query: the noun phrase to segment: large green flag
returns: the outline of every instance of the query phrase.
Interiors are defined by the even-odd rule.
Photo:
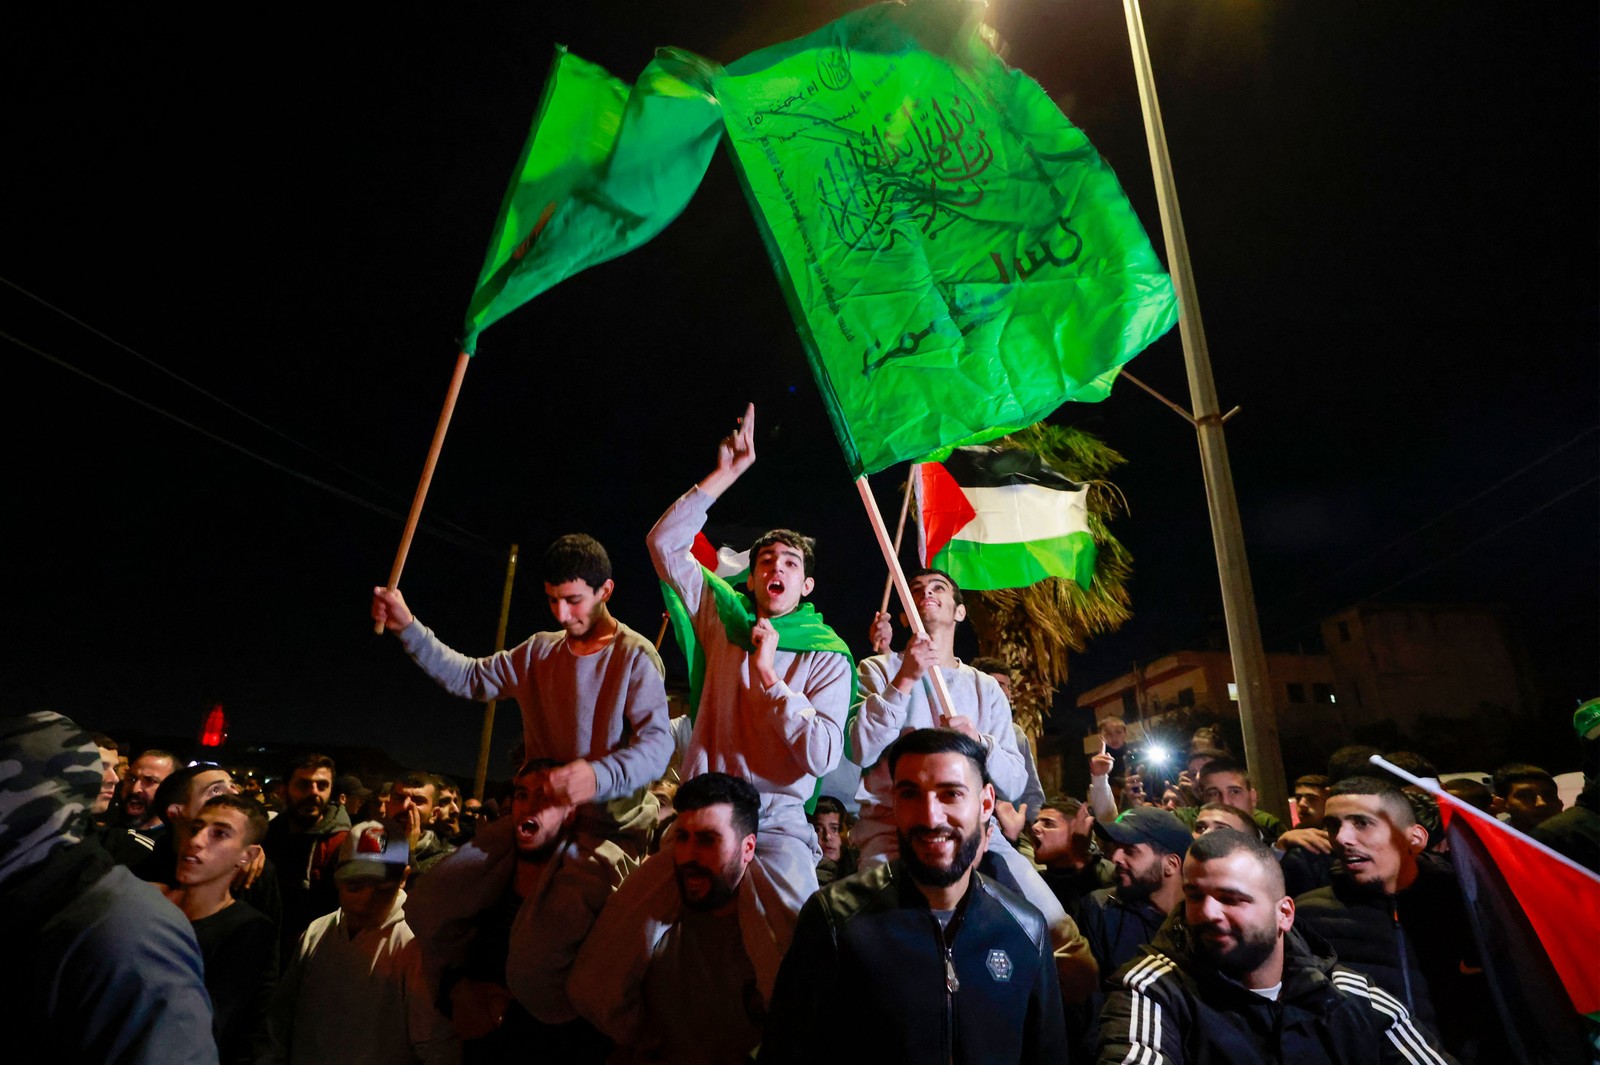
[[[1065,401],[1104,399],[1118,368],[1171,327],[1177,317],[1177,297],[1117,179],[1086,138],[1030,78],[1005,66],[979,35],[980,5],[962,0],[918,0],[910,5],[882,4],[852,13],[804,38],[759,51],[733,64],[713,84],[741,171],[847,461],[858,476],[951,445],[978,443],[1038,421]]]
[[[630,251],[655,236],[683,210],[701,180],[721,134],[720,112],[708,89],[716,66],[689,54],[663,48],[631,88],[602,69],[559,47],[535,121],[507,190],[465,322],[463,351],[474,353],[479,332],[517,307],[577,272]]]

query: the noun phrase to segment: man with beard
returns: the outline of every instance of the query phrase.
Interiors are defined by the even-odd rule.
[[[536,1046],[552,1061],[602,1061],[607,1046],[590,1025],[576,1017],[565,991],[570,964],[595,917],[633,860],[616,844],[586,847],[575,830],[577,806],[555,804],[542,784],[543,776],[565,764],[554,758],[526,762],[514,775],[510,815],[484,825],[475,838],[434,866],[407,900],[407,920],[416,935],[430,983],[438,985],[468,1062],[506,1060]],[[524,956],[543,959],[537,966],[518,968]],[[513,954],[513,942],[529,942],[529,949]],[[553,889],[557,882],[583,890]]]
[[[282,898],[279,959],[291,959],[300,936],[314,920],[337,909],[340,901],[332,879],[341,846],[352,825],[344,808],[331,801],[335,767],[333,759],[322,754],[306,754],[293,762],[285,788],[287,809],[272,821],[262,845],[268,859],[276,869]]]
[[[1282,874],[1273,852],[1260,841],[1230,829],[1216,829],[1193,840],[1183,864],[1183,905],[1166,922],[1153,944],[1118,973],[1101,1017],[1097,1060],[1104,1065],[1133,1061],[1175,1065],[1191,1062],[1293,1062],[1297,1065],[1392,1063],[1399,1065],[1439,1065],[1450,1061],[1415,1024],[1403,1004],[1362,975],[1314,952],[1294,928],[1295,902],[1284,894]]]
[[[122,814],[125,827],[147,834],[160,828],[160,818],[154,803],[155,794],[160,785],[177,768],[177,757],[170,752],[152,749],[146,751],[131,763],[128,775],[123,784]]]
[[[760,1061],[805,1063],[838,1059],[889,1062],[1056,1062],[1066,1060],[1066,1033],[1048,926],[1040,912],[975,869],[995,800],[982,745],[953,729],[920,729],[899,738],[884,755],[892,789],[899,857],[821,889],[803,908],[792,946],[781,967]],[[857,1012],[846,1054],[840,1055],[838,1026],[825,1022],[846,1002]]]
[[[761,1042],[765,1008],[741,934],[740,911],[757,903],[745,872],[755,858],[761,797],[751,783],[720,773],[703,773],[680,786],[675,798],[677,817],[668,845],[681,909],[674,924],[658,942],[637,993],[641,996],[644,1025],[632,1042],[642,1061],[694,1065],[731,1065],[748,1061],[752,1050]]]
[[[961,589],[944,571],[929,569],[913,574],[908,586],[927,635],[911,639],[902,654],[887,650],[892,635],[887,613],[875,615],[873,644],[886,652],[863,660],[858,667],[860,703],[850,720],[851,755],[864,769],[857,796],[862,810],[853,834],[863,868],[896,856],[892,787],[882,755],[899,736],[921,728],[946,727],[959,731],[980,744],[986,754],[986,771],[1001,795],[1020,799],[1028,784],[1027,766],[1016,740],[1009,701],[994,676],[961,662],[954,654],[955,629],[967,616]],[[1012,885],[1054,922],[1066,916],[1029,862],[1006,840],[996,824],[986,847],[994,862],[1004,867]],[[932,689],[934,670],[941,674],[952,699],[953,714],[947,718]]]
[[[1193,835],[1174,814],[1156,807],[1141,807],[1122,814],[1116,821],[1093,825],[1113,864],[1115,885],[1090,893],[1080,910],[1080,926],[1109,989],[1109,977],[1153,940],[1168,915],[1182,898],[1182,865]]]

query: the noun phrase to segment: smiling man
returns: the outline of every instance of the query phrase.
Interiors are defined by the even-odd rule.
[[[791,949],[782,966],[760,1057],[761,1062],[817,1062],[841,1058],[837,1025],[825,1023],[841,1002],[849,1004],[856,1017],[843,1058],[855,1061],[1050,1062],[1067,1060],[1065,1026],[1049,931],[1043,916],[1019,895],[986,878],[976,868],[995,800],[984,749],[969,737],[951,730],[922,728],[897,740],[884,756],[892,790],[898,857],[821,889],[804,907]]]
[[[817,889],[821,851],[804,809],[818,782],[840,762],[852,669],[848,647],[804,600],[814,589],[814,544],[793,530],[774,529],[754,541],[747,596],[702,567],[690,551],[711,507],[755,462],[755,413],[751,404],[735,431],[720,441],[716,467],[670,507],[648,534],[647,542],[656,571],[681,605],[679,635],[689,646],[693,728],[684,750],[680,776],[686,781],[706,772],[725,773],[750,782],[761,796],[760,831],[748,877],[760,907],[741,915],[745,944],[763,994],[769,993],[801,904]],[[669,854],[652,856],[609,903],[573,969],[572,997],[579,1009],[607,1034],[623,1042],[638,1025],[612,973],[641,971],[647,952],[671,926],[677,899]]]
[[[1183,863],[1183,906],[1165,923],[1155,942],[1119,972],[1101,1017],[1098,1061],[1105,1064],[1136,1061],[1177,1065],[1188,1062],[1293,1062],[1297,1065],[1392,1063],[1399,1065],[1437,1065],[1449,1061],[1414,1023],[1403,1004],[1362,975],[1314,952],[1294,929],[1295,902],[1284,895],[1282,875],[1273,852],[1258,840],[1230,829],[1219,829],[1195,838]]]

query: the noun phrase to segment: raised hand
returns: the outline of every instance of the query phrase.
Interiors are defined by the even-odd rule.
[[[893,630],[889,613],[880,611],[875,613],[869,633],[869,643],[874,654],[882,654],[888,651],[892,640]]]

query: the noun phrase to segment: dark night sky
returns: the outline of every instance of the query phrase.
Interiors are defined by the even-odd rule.
[[[674,44],[724,61],[813,28],[856,4],[723,2],[460,5],[205,20],[163,9],[6,14],[0,26],[7,184],[0,276],[100,330],[100,337],[0,285],[7,365],[7,525],[0,689],[10,710],[50,707],[112,732],[192,732],[213,700],[230,706],[238,739],[382,744],[403,761],[467,773],[476,747],[476,708],[441,695],[365,622],[368,590],[385,577],[454,357],[454,337],[556,40],[630,80],[656,45]],[[1242,406],[1228,437],[1268,650],[1313,646],[1319,618],[1362,597],[1503,604],[1553,717],[1600,690],[1600,461],[1597,299],[1599,37],[1595,6],[1150,0],[1144,11],[1222,404]],[[748,398],[761,410],[760,462],[713,513],[722,524],[802,527],[821,538],[818,607],[855,644],[883,582],[877,554],[729,161],[721,153],[686,214],[650,246],[564,283],[484,334],[402,586],[420,615],[463,651],[490,650],[507,544],[520,541],[528,565],[555,534],[583,528],[609,543],[618,571],[618,616],[652,635],[661,609],[641,537],[669,500],[708,468],[714,444]],[[1193,434],[1177,417],[1125,383],[1104,403],[1057,414],[1100,435],[1130,460],[1116,480],[1133,506],[1116,530],[1134,554],[1136,620],[1079,660],[1072,692],[1220,631],[1220,601]],[[1159,249],[1159,223],[1119,3],[998,1],[993,8],[1013,63],[1038,78],[1116,169]],[[1175,399],[1187,396],[1176,330],[1130,368]],[[513,638],[549,623],[531,567],[511,611]],[[516,732],[511,709],[496,734],[502,751]],[[887,508],[898,473],[876,480]]]

